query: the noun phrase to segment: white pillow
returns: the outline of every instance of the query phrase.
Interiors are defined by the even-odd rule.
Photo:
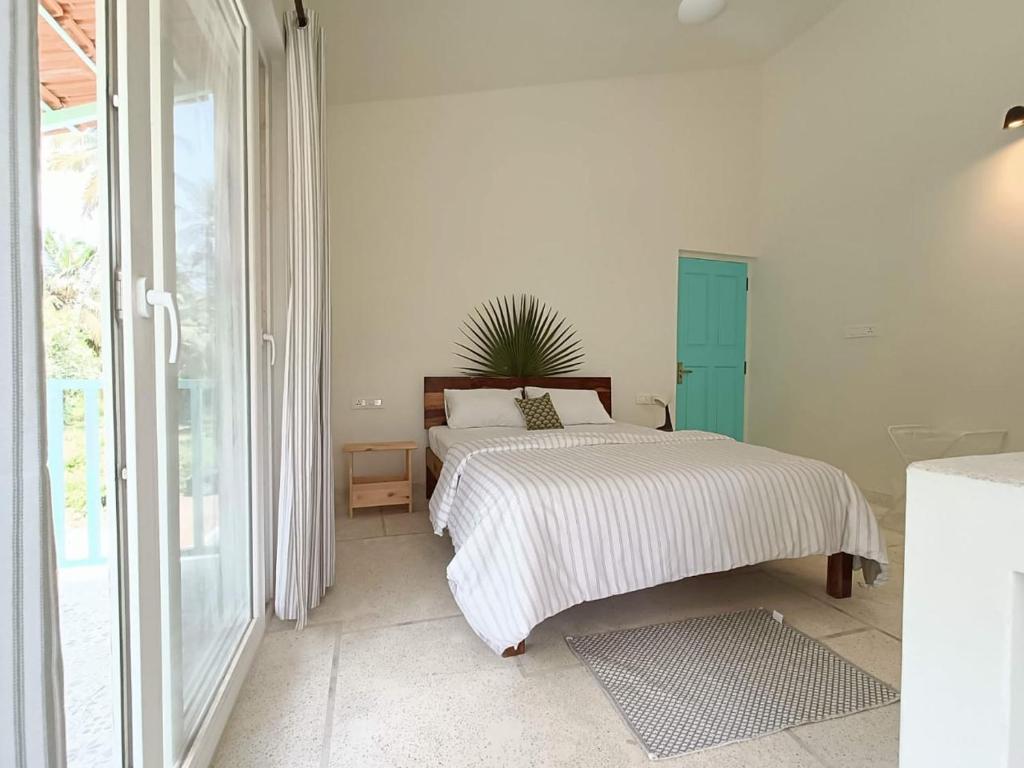
[[[595,390],[558,389],[558,388],[549,389],[527,386],[525,395],[530,398],[542,397],[546,392],[550,396],[552,403],[562,422],[565,426],[583,424],[611,424],[616,422],[608,415]]]
[[[515,401],[522,397],[522,391],[519,387],[511,389],[485,389],[443,390],[448,427],[455,429],[502,426],[507,427],[526,427],[525,420]]]

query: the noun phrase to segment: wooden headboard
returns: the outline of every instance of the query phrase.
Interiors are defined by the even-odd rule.
[[[595,390],[601,402],[609,414],[612,414],[611,377],[538,377],[516,378],[482,377],[424,377],[424,426],[428,429],[433,426],[441,426],[446,424],[443,390],[448,389],[464,389],[487,388],[510,389],[516,387],[533,386],[554,389],[570,389]]]

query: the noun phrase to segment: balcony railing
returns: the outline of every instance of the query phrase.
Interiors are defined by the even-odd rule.
[[[102,382],[98,380],[72,379],[48,379],[47,384],[47,419],[48,465],[50,470],[51,500],[59,568],[102,564],[106,559],[102,541],[103,513],[101,450],[102,427],[100,409]],[[66,460],[66,395],[69,391],[77,396],[81,392],[82,421],[84,437],[84,466],[80,461],[83,457],[79,450],[72,450],[71,465]],[[74,473],[80,475],[82,471],[85,479],[84,509],[68,509],[68,475]],[[68,533],[77,533],[83,526],[69,526],[69,511],[85,514],[85,547],[72,545],[70,555],[68,546],[74,539]],[[76,447],[82,447],[76,439]]]
[[[47,421],[48,463],[51,485],[51,500],[58,564],[60,569],[104,564],[109,554],[105,543],[110,539],[104,532],[110,523],[103,460],[102,381],[87,379],[47,379]],[[178,382],[179,391],[187,392],[187,403],[181,402],[179,434],[189,436],[187,455],[189,461],[183,496],[191,496],[191,514],[182,508],[181,533],[181,549],[199,553],[206,541],[207,526],[204,514],[204,496],[210,492],[203,485],[216,485],[216,478],[206,477],[213,470],[204,454],[203,425],[212,404],[212,382],[193,379],[183,379]],[[184,449],[179,438],[179,451]]]

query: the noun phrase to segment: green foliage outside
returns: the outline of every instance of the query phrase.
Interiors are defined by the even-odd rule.
[[[94,221],[98,203],[97,147],[95,130],[46,136],[43,154],[44,165],[43,200],[44,217],[50,225],[44,233],[42,254],[44,335],[47,379],[98,379],[102,376],[102,271],[96,243],[66,233],[59,223],[73,217],[79,226],[66,229],[88,230],[81,224]],[[81,391],[67,391],[64,403],[65,520],[72,525],[84,524],[86,509],[85,401]],[[54,187],[75,182],[80,191],[80,210],[54,210]]]
[[[46,346],[46,369],[48,378],[97,380],[103,375],[100,354],[102,333],[96,248],[80,241],[68,241],[48,230],[44,237],[43,260],[44,282],[44,334]],[[68,390],[64,398],[64,420],[65,502],[66,518],[70,524],[78,524],[85,520],[86,507],[85,398],[80,390]]]
[[[47,379],[99,380],[103,377],[103,281],[106,275],[96,242],[99,230],[96,223],[99,200],[97,135],[93,129],[80,132],[46,135],[43,141],[43,214],[48,226],[44,233],[42,254],[44,335]],[[64,397],[64,448],[65,520],[68,526],[84,525],[87,511],[87,488],[85,398],[80,390],[68,389]],[[200,214],[212,207],[208,190],[181,188],[184,204],[178,214],[183,242],[195,242],[197,254],[183,254],[196,262],[192,269],[183,269],[178,297],[188,316],[207,316],[210,310],[202,305],[204,258],[210,247],[209,219]],[[179,433],[179,483],[182,494],[192,493],[193,434],[189,424],[191,392],[182,391],[178,410],[185,423]],[[204,375],[206,360],[193,350],[209,345],[202,322],[198,328],[184,327],[181,370],[192,376]],[[213,424],[203,424],[203,452],[208,466],[217,449]],[[200,484],[205,490],[216,486],[216,478],[208,468]],[[102,505],[106,507],[105,468],[100,467]],[[68,190],[75,190],[75,206],[67,207]],[[96,233],[87,239],[69,233],[82,231]],[[211,420],[211,412],[207,404],[200,422]],[[106,458],[101,430],[100,462]],[[105,404],[100,394],[100,422]]]

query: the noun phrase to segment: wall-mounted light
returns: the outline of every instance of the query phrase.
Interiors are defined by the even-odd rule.
[[[710,21],[719,15],[726,8],[727,0],[681,0],[677,13],[679,22],[688,25],[699,25]]]
[[[1024,106],[1015,106],[1010,109],[1006,115],[1003,128],[1007,130],[1024,127]]]

